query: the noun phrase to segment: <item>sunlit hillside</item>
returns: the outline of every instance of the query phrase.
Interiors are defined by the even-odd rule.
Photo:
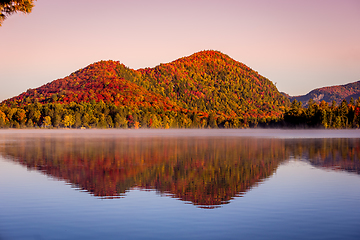
[[[35,89],[29,89],[25,92],[3,102],[0,114],[0,127],[44,126],[61,127],[157,127],[242,127],[251,124],[265,123],[282,119],[286,106],[289,106],[289,100],[280,93],[272,82],[243,64],[218,51],[201,51],[190,56],[184,57],[167,64],[161,64],[155,67],[136,70],[131,69],[116,61],[103,61],[97,62],[75,72],[64,78],[55,80]]]

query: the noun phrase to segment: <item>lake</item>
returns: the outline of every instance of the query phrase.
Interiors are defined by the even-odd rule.
[[[266,130],[258,129],[166,130],[134,129],[130,130],[0,130],[0,240],[9,239],[360,239],[360,130]]]

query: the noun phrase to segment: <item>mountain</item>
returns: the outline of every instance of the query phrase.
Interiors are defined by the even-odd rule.
[[[304,106],[306,106],[308,101],[311,99],[318,103],[324,100],[325,102],[332,103],[332,101],[334,101],[338,104],[339,104],[345,99],[349,102],[352,97],[355,100],[359,98],[360,96],[360,81],[356,81],[358,82],[348,83],[350,84],[332,86],[320,88],[311,91],[307,94],[306,95],[294,96],[289,96],[289,99],[291,102],[296,99],[297,101],[301,101],[302,102]]]
[[[288,99],[280,93],[272,82],[243,64],[218,51],[201,51],[190,56],[181,58],[172,62],[159,65],[153,68],[147,68],[135,70],[129,68],[117,61],[103,61],[97,62],[75,72],[64,78],[55,80],[35,89],[30,89],[20,95],[4,101],[1,105],[16,108],[26,108],[24,113],[13,114],[19,110],[0,110],[7,113],[2,115],[3,125],[18,126],[15,122],[21,119],[20,128],[30,116],[22,116],[32,111],[39,117],[32,120],[39,124],[46,115],[50,117],[54,126],[61,126],[60,118],[67,116],[69,120],[79,112],[78,119],[98,108],[103,109],[92,116],[94,124],[99,121],[95,118],[107,119],[110,127],[115,120],[115,115],[120,113],[120,117],[135,119],[147,126],[152,125],[154,115],[158,126],[164,126],[166,121],[177,122],[174,127],[203,127],[230,126],[235,127],[246,126],[250,123],[265,122],[281,118],[286,108],[290,103]],[[50,110],[39,109],[38,104],[47,105]],[[63,106],[72,106],[61,111],[57,109],[59,104]],[[76,106],[73,104],[82,104],[91,102],[91,106]],[[94,103],[101,103],[99,107],[94,107]],[[107,110],[108,106],[112,106],[113,111]],[[25,107],[35,103],[37,105],[32,107]],[[80,127],[81,120],[75,125]],[[58,119],[54,125],[54,116]],[[102,120],[105,127],[107,120]],[[66,126],[72,124],[67,121]],[[40,111],[41,117],[39,115],[36,111]],[[123,110],[119,110],[121,106]]]
[[[15,102],[20,105],[22,105],[33,102],[38,102],[43,104],[55,102],[62,104],[68,104],[71,102],[88,102],[93,101],[97,102],[101,100],[107,103],[112,103],[118,106],[151,106],[155,104],[170,109],[176,106],[163,96],[149,91],[138,85],[118,76],[118,69],[123,69],[123,76],[127,72],[137,74],[136,72],[126,68],[125,66],[115,61],[101,61],[90,65],[83,69],[81,69],[62,79],[55,80],[40,87],[35,89],[30,89],[16,97],[6,100],[5,103]]]
[[[134,78],[133,81],[151,91],[168,97],[180,106],[189,109],[197,109],[201,111],[222,113],[226,116],[242,116],[246,118],[251,117],[255,118],[278,117],[282,114],[284,106],[288,105],[288,101],[283,95],[279,93],[274,84],[270,81],[245,65],[232,59],[228,56],[217,51],[201,51],[190,56],[181,58],[170,63],[162,64],[153,68],[140,69],[141,78]]]

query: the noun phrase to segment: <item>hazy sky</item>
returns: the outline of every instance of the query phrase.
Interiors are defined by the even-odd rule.
[[[102,60],[117,60],[134,69],[156,66],[202,50],[218,50],[245,64],[277,84],[278,89],[291,95],[305,94],[315,88],[326,86],[343,84],[360,80],[360,0],[218,0],[183,0],[179,1],[165,0],[100,0],[37,0],[30,15],[18,14],[10,16],[0,28],[0,42],[1,46],[0,61],[0,101],[19,94],[30,88],[35,88],[53,80],[67,76],[71,73],[92,63]]]

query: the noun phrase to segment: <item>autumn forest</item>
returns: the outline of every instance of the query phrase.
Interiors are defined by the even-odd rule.
[[[136,70],[131,69],[117,61],[103,61],[97,62],[77,71],[62,79],[55,80],[35,89],[29,89],[20,95],[4,101],[0,104],[0,128],[188,128],[223,128],[268,127],[309,128],[315,127],[326,128],[358,128],[360,124],[360,99],[337,102],[316,101],[311,98],[306,104],[294,99],[291,103],[286,94],[280,93],[272,82],[245,65],[232,59],[228,56],[217,51],[201,51],[190,56],[182,58],[166,64],[161,64],[155,67]]]
[[[154,189],[158,192],[193,204],[202,208],[214,208],[228,203],[235,197],[244,195],[248,191],[274,174],[277,168],[289,158],[305,159],[315,167],[351,172],[356,174],[360,174],[359,149],[359,139],[291,139],[247,138],[215,137],[204,138],[198,137],[158,138],[154,137],[146,138],[126,137],[102,138],[85,135],[79,135],[75,138],[50,138],[46,136],[39,136],[35,138],[24,135],[20,136],[21,141],[9,141],[14,137],[10,135],[2,135],[0,140],[10,142],[0,146],[0,156],[19,163],[30,169],[35,169],[57,179],[65,180],[75,188],[85,191],[97,197],[104,198],[117,198],[125,196],[128,191],[135,187],[142,189]]]

